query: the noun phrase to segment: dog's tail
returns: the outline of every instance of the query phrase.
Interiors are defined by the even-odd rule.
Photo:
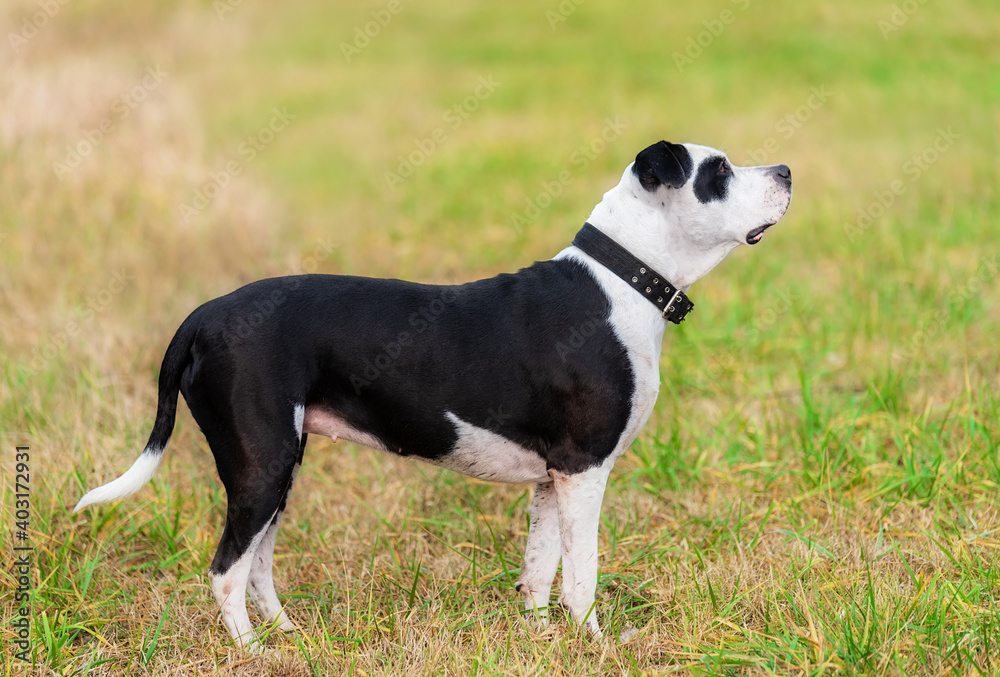
[[[199,323],[191,315],[182,323],[168,346],[160,370],[158,388],[158,404],[154,425],[145,448],[133,465],[120,477],[85,494],[73,510],[77,512],[89,505],[109,502],[135,493],[152,478],[162,458],[174,427],[177,402],[182,374],[191,360],[191,349]]]

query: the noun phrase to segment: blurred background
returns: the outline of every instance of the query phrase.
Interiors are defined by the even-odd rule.
[[[687,323],[666,333],[658,409],[609,492],[608,509],[630,525],[639,504],[656,524],[687,525],[717,511],[711,482],[732,502],[755,501],[757,519],[782,495],[838,496],[846,522],[825,522],[832,543],[882,531],[882,520],[914,523],[914,512],[892,518],[894,505],[912,505],[933,532],[939,506],[972,501],[955,534],[1000,529],[990,498],[1000,476],[997,387],[1000,76],[1000,6],[989,0],[819,3],[716,0],[700,3],[577,1],[473,3],[405,0],[332,2],[9,0],[0,14],[0,439],[36,448],[38,539],[76,539],[66,508],[83,492],[127,468],[142,447],[153,417],[159,360],[176,326],[198,304],[258,278],[298,272],[346,273],[452,284],[517,269],[560,251],[640,149],[660,139],[719,146],[739,165],[785,163],[793,169],[795,192],[788,214],[754,249],[742,248],[689,292],[697,308]],[[143,563],[163,563],[163,548],[193,548],[195,561],[170,560],[179,580],[203,575],[221,527],[220,488],[205,488],[212,461],[192,420],[183,413],[151,503],[112,534]],[[316,516],[331,488],[355,481],[348,516],[382,500],[388,483],[409,501],[429,476],[451,488],[457,506],[482,487],[476,511],[522,519],[527,500],[523,488],[489,489],[391,459],[317,442],[312,474],[305,478],[299,521]],[[148,521],[187,500],[176,534],[163,541]],[[824,509],[818,505],[785,515],[797,535]],[[454,508],[456,535],[478,523],[473,509]],[[288,538],[309,553],[314,533],[304,524]],[[81,636],[69,633],[54,654],[79,655]],[[101,561],[93,531],[79,547]],[[53,591],[48,609],[73,606]],[[116,585],[127,586],[137,570],[126,570]],[[311,584],[305,573],[284,588]],[[716,640],[699,637],[697,653]]]

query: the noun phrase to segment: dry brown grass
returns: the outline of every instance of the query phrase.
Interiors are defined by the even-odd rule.
[[[5,641],[4,674],[306,675],[311,674],[994,674],[998,663],[998,376],[995,340],[1000,320],[993,277],[961,304],[948,302],[993,252],[996,99],[968,86],[976,57],[939,51],[953,72],[876,55],[903,45],[918,62],[920,40],[966,34],[969,50],[995,54],[967,7],[946,17],[927,5],[895,42],[863,41],[830,72],[806,57],[842,58],[824,32],[845,25],[869,32],[880,14],[861,2],[830,15],[808,46],[783,43],[790,83],[773,81],[763,94],[743,87],[714,60],[750,36],[771,35],[769,10],[745,14],[700,62],[695,77],[645,82],[710,12],[688,8],[639,28],[605,5],[581,6],[572,26],[550,35],[537,7],[493,9],[486,26],[447,4],[411,9],[353,69],[343,68],[335,45],[369,9],[248,6],[218,22],[210,6],[149,2],[124,7],[72,1],[20,53],[0,48],[0,407],[4,448],[27,442],[33,449],[34,665],[16,663]],[[301,634],[267,639],[268,654],[247,659],[229,643],[204,577],[223,522],[224,497],[203,438],[183,411],[164,465],[140,497],[76,517],[67,512],[84,490],[117,475],[136,455],[148,431],[162,349],[180,320],[199,303],[253,279],[306,268],[450,282],[509,269],[554,252],[639,145],[669,130],[728,147],[739,163],[784,111],[801,104],[808,67],[843,75],[841,94],[783,146],[801,191],[782,233],[698,285],[698,317],[669,339],[660,404],[644,436],[617,469],[604,505],[599,598],[604,626],[639,628],[631,642],[590,642],[561,619],[543,631],[521,620],[513,593],[530,494],[524,487],[491,486],[364,450],[313,439],[277,544],[276,586]],[[484,71],[506,82],[495,99],[398,192],[385,191],[381,176]],[[629,134],[590,165],[533,227],[514,233],[509,216],[565,165],[572,150],[601,129],[606,110],[629,110]],[[949,119],[965,136],[858,242],[845,242],[842,228]],[[196,219],[184,221],[177,209],[284,100],[301,117]],[[152,64],[170,73],[71,174],[58,178],[51,164],[104,118]],[[643,49],[594,58],[589,37],[599,30],[640,36]],[[681,82],[697,110],[665,111],[646,91]],[[936,313],[949,319],[913,360],[893,357]],[[495,42],[516,36],[534,54],[532,79],[507,64],[525,55]],[[3,8],[0,36],[37,6],[24,1]],[[760,323],[786,285],[798,293],[791,307]],[[6,614],[14,581],[8,551],[0,575]],[[584,96],[601,74],[610,105]],[[12,531],[7,472],[3,521]]]

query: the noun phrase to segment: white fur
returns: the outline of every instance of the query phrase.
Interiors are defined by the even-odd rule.
[[[624,347],[632,368],[635,382],[630,416],[613,454],[615,461],[636,437],[650,416],[658,393],[660,383],[659,362],[663,337],[667,323],[657,308],[616,275],[574,246],[561,251],[557,258],[570,258],[580,261],[587,266],[610,301],[611,311],[609,321],[618,339]]]
[[[521,574],[516,587],[525,597],[525,610],[536,612],[543,625],[546,621],[551,588],[561,557],[561,543],[558,506],[554,482],[537,482],[531,512],[531,518]]]
[[[641,431],[652,412],[659,389],[659,358],[667,322],[656,308],[620,278],[573,245],[555,257],[575,259],[586,265],[610,300],[611,310],[609,321],[629,357],[635,380],[631,414],[614,452],[600,466],[572,475],[551,471],[558,508],[558,530],[535,513],[552,518],[544,497],[539,505],[537,489],[522,578],[527,608],[544,606],[559,558],[552,552],[554,532],[560,539],[563,577],[561,598],[575,620],[600,637],[601,631],[593,609],[598,573],[598,532],[601,506],[608,477],[615,463]],[[724,259],[731,250],[745,242],[749,232],[762,225],[777,222],[788,208],[791,192],[773,179],[769,167],[733,168],[726,199],[702,204],[693,193],[693,180],[702,160],[720,151],[685,143],[692,159],[692,175],[680,189],[662,185],[652,193],[643,188],[629,165],[617,186],[606,193],[587,221],[667,278],[669,282],[685,291]]]
[[[305,406],[301,404],[295,405],[293,414],[294,418],[294,427],[297,436],[300,440],[303,433],[304,420],[305,414]]]
[[[224,623],[237,645],[254,654],[260,653],[263,649],[255,635],[246,608],[246,597],[247,587],[253,564],[259,546],[263,542],[271,528],[271,520],[267,520],[269,524],[254,537],[245,553],[223,574],[209,573],[212,590],[220,608]]]
[[[283,512],[278,512],[264,534],[253,558],[248,583],[248,587],[251,598],[266,621],[270,623],[276,622],[280,630],[287,632],[295,631],[295,627],[284,611],[275,591],[273,579],[273,552]],[[292,471],[289,493],[296,479],[301,466],[297,462]]]
[[[583,625],[595,636],[600,637],[601,632],[594,608],[598,571],[598,529],[604,492],[613,461],[583,472],[567,475],[554,470],[550,473],[553,479],[557,501],[562,551],[562,572],[561,601],[569,610],[572,617],[578,624]]]
[[[128,470],[124,474],[113,481],[92,490],[83,496],[75,507],[73,512],[78,512],[85,507],[92,504],[104,503],[119,499],[135,493],[152,478],[163,456],[163,450],[150,447],[147,447]]]
[[[248,590],[251,598],[266,622],[271,623],[277,621],[281,630],[286,631],[291,631],[295,628],[288,619],[277,596],[273,581],[273,554],[276,537],[280,522],[280,515],[277,520],[271,523],[265,532],[252,560],[248,581]]]
[[[452,452],[438,459],[430,460],[433,464],[483,480],[510,483],[527,483],[547,480],[546,461],[535,452],[529,450],[502,436],[464,421],[452,412],[445,412],[446,417],[455,425],[458,438]]]
[[[593,209],[588,221],[638,258],[666,277],[669,282],[685,291],[724,259],[731,250],[746,241],[747,234],[757,226],[778,221],[788,207],[791,192],[771,178],[770,167],[732,167],[734,174],[725,200],[702,204],[695,198],[693,187],[694,173],[705,158],[722,154],[717,149],[692,144],[683,144],[691,154],[693,174],[680,189],[663,186],[652,192],[643,188],[629,164],[618,185],[606,193],[600,203]],[[636,438],[651,414],[660,386],[659,361],[667,322],[653,304],[634,290],[623,280],[576,247],[570,245],[554,258],[573,258],[586,264],[609,299],[611,307],[610,323],[626,350],[636,379],[630,418],[621,437],[612,463]]]
[[[618,185],[607,192],[593,211],[588,221],[668,279],[674,285],[685,291],[719,263],[738,245],[745,244],[747,234],[758,226],[778,221],[787,209],[791,196],[790,188],[778,184],[771,174],[771,166],[749,167],[732,166],[733,174],[726,199],[702,204],[694,194],[693,183],[699,166],[708,156],[723,155],[719,150],[693,144],[683,144],[691,154],[692,174],[680,189],[663,185],[651,192],[644,189],[633,172],[631,164],[626,168]]]

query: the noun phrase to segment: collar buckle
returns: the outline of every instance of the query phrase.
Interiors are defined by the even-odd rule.
[[[573,244],[617,276],[642,295],[660,311],[664,319],[679,325],[694,306],[690,299],[679,289],[667,282],[665,278],[629,252],[619,244],[589,223],[585,223],[574,239]],[[654,287],[659,287],[666,294],[672,294],[664,305],[663,297],[652,293]]]
[[[667,302],[665,307],[662,312],[662,318],[673,321],[670,316],[675,310],[674,303],[682,293],[678,288]],[[682,322],[686,313],[676,320],[676,323]]]

